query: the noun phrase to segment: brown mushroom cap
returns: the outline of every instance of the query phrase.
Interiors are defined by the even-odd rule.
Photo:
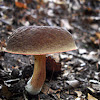
[[[76,49],[76,46],[72,37],[70,33],[64,29],[60,27],[44,26],[25,26],[21,27],[15,30],[13,34],[9,39],[7,45],[7,49],[6,47],[7,52],[18,54],[33,55],[40,55],[53,53],[62,52],[68,51]]]

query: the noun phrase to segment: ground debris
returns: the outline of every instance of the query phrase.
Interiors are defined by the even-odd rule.
[[[0,3],[0,100],[25,100],[23,99],[30,100],[85,100],[99,100],[100,98],[100,42],[100,30],[99,26],[100,22],[100,0],[22,0],[24,1],[18,0],[1,0]],[[76,51],[72,51],[47,55],[47,64],[46,62],[47,74],[45,84],[46,84],[45,88],[42,92],[35,96],[25,95],[27,94],[24,88],[25,85],[33,73],[34,63],[34,59],[33,57],[30,61],[30,56],[12,54],[4,52],[6,47],[6,44],[9,38],[12,34],[14,29],[15,29],[21,26],[30,26],[28,25],[39,26],[59,26],[70,31],[73,36],[74,39],[78,48]]]

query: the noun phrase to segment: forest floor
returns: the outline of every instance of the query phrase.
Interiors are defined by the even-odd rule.
[[[100,0],[60,0],[27,0],[23,0],[23,2],[20,0],[0,0],[0,49],[1,47],[0,56],[0,100],[100,100]],[[73,51],[47,55],[47,71],[46,80],[42,90],[38,95],[34,96],[30,95],[25,91],[24,87],[27,82],[31,76],[33,72],[34,62],[34,57],[30,56],[20,55],[7,53],[2,51],[2,50],[6,48],[6,44],[8,40],[8,38],[13,32],[16,28],[23,26],[30,26],[28,25],[43,26],[58,26],[63,27],[69,31],[70,31],[73,37],[78,48],[78,49]],[[52,65],[48,65],[48,60],[50,60],[51,64]]]

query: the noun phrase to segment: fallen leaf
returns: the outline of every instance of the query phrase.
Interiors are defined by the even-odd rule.
[[[37,6],[37,10],[38,9],[42,8],[40,7],[43,6],[44,2],[44,0],[36,0],[38,4]]]
[[[25,3],[18,2],[18,0],[15,0],[15,3],[16,7],[21,8],[27,9],[27,4]]]
[[[100,39],[97,40],[93,43],[99,45],[100,43]]]
[[[61,63],[55,61],[52,57],[48,56],[46,59],[46,66],[47,70],[51,71],[55,71],[56,72],[61,71]]]
[[[99,40],[100,38],[100,33],[98,32],[96,33],[95,33],[98,38]]]
[[[96,37],[90,37],[90,40],[94,43],[96,39],[94,38]]]
[[[27,4],[32,3],[32,0],[25,0],[25,1]]]
[[[12,31],[12,26],[11,25],[7,25],[6,28],[8,31]]]
[[[99,100],[97,99],[88,93],[88,100]]]
[[[12,66],[12,69],[18,69],[20,67],[18,66],[14,66],[16,67]]]
[[[3,47],[6,47],[6,41],[3,37],[0,41],[0,49],[2,52]]]
[[[60,93],[56,93],[56,95],[58,98],[59,100],[60,98]]]
[[[61,5],[66,3],[66,0],[53,0],[55,4]]]
[[[92,8],[88,7],[87,8],[88,11],[92,11]]]
[[[83,54],[88,53],[86,49],[82,49],[80,47],[79,51],[79,54]]]
[[[55,93],[61,90],[57,89],[59,90],[52,90],[50,87],[45,84],[44,84],[41,91],[42,92],[46,95],[49,94]]]
[[[65,82],[67,83],[74,88],[79,86],[79,81],[77,80],[70,80]]]
[[[87,100],[79,97],[78,97],[74,100]]]
[[[82,92],[80,91],[74,91],[76,92],[78,97],[81,97],[82,96]]]
[[[95,30],[97,30],[99,27],[99,25],[97,24],[91,24],[91,28]]]
[[[63,27],[69,30],[72,30],[73,28],[70,24],[68,20],[66,19],[61,19],[61,27]]]
[[[20,23],[25,26],[29,26],[30,25],[29,21],[26,21],[25,18],[23,18],[19,20]]]
[[[7,99],[9,99],[11,96],[12,95],[10,91],[9,91],[7,86],[3,86],[1,92],[3,96]]]

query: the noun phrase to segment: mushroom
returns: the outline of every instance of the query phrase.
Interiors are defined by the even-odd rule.
[[[71,35],[68,31],[60,27],[48,26],[24,26],[15,30],[11,36],[10,37],[7,44],[6,51],[6,52],[11,53],[17,54],[30,55],[34,55],[35,59],[34,64],[34,71],[32,76],[25,87],[25,88],[30,94],[34,95],[38,94],[41,90],[45,80],[46,76],[46,54],[48,54],[62,52],[73,50],[77,49],[77,48]]]

